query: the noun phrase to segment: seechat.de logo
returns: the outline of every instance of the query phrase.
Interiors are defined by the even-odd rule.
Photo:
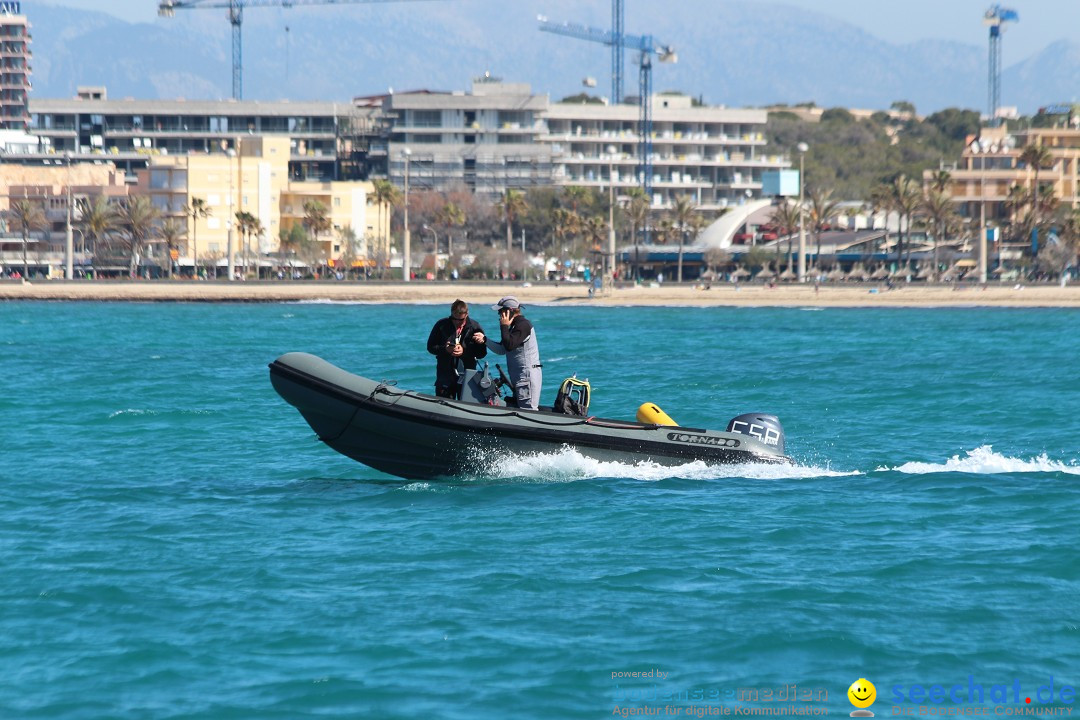
[[[874,713],[867,709],[876,701],[876,688],[872,683],[864,678],[860,678],[849,687],[847,694],[850,702],[857,709],[850,713],[850,717],[874,717]]]

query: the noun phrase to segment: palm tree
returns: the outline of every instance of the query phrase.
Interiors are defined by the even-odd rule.
[[[937,192],[944,192],[950,185],[952,180],[952,176],[950,172],[944,169],[940,169],[934,172],[929,181],[930,188]]]
[[[266,229],[257,216],[251,215],[249,226],[250,238],[255,240],[255,244],[252,250],[253,251],[255,268],[255,278],[259,280],[260,264],[260,244],[259,239],[265,234]]]
[[[884,253],[887,258],[888,238],[888,216],[894,209],[895,204],[893,198],[892,188],[890,184],[881,183],[871,189],[866,205],[871,215],[881,212],[885,213],[885,224],[883,238],[883,247]],[[872,247],[869,255],[873,255]]]
[[[249,212],[240,210],[235,212],[236,227],[241,245],[245,277],[249,266],[248,261],[248,239],[250,235],[252,225],[255,217]]]
[[[1052,164],[1053,158],[1049,149],[1042,145],[1033,143],[1025,147],[1020,154],[1018,159],[1034,170],[1034,177],[1030,195],[1030,202],[1033,214],[1032,221],[1033,227],[1038,229],[1039,219],[1039,174],[1041,169]]]
[[[194,280],[199,278],[198,267],[197,236],[197,223],[200,218],[206,218],[211,216],[212,212],[204,199],[196,197],[192,197],[190,203],[184,205],[182,209],[186,218],[190,217],[192,221],[192,241],[193,271]]]
[[[631,236],[634,244],[637,245],[639,241],[638,236],[638,232],[646,228],[651,208],[648,198],[643,190],[639,187],[635,187],[628,192],[629,202],[627,208],[627,216],[630,223],[632,232]]]
[[[665,245],[670,242],[674,235],[675,229],[672,219],[668,216],[664,216],[656,223],[654,237],[656,243]]]
[[[629,191],[629,203],[627,207],[627,216],[631,225],[631,235],[635,250],[635,262],[634,275],[637,276],[637,270],[639,247],[639,240],[638,235],[639,231],[647,231],[651,207],[648,197],[640,187],[635,187]],[[643,233],[647,238],[647,232]]]
[[[133,279],[136,275],[139,255],[146,245],[157,232],[157,222],[161,215],[160,211],[152,203],[149,197],[143,196],[130,196],[118,210],[119,223],[126,246],[125,250],[130,257],[129,276]]]
[[[1059,240],[1061,247],[1062,262],[1057,269],[1058,273],[1063,276],[1065,271],[1070,264],[1075,265],[1080,247],[1080,209],[1074,208],[1069,210],[1061,224],[1059,235]]]
[[[683,279],[683,256],[686,237],[693,218],[697,213],[697,206],[691,196],[682,195],[675,198],[670,211],[670,215],[673,227],[678,234],[679,243],[677,269],[677,282],[681,283]]]
[[[799,204],[785,201],[774,207],[769,219],[772,224],[776,226],[779,235],[787,235],[787,256],[788,268],[790,269],[793,261],[792,254],[792,240],[794,233],[798,230],[800,222]],[[779,271],[779,241],[777,247],[777,268]]]
[[[305,248],[309,241],[305,231],[301,225],[294,224],[289,229],[281,228],[279,231],[279,253],[282,266],[284,267],[284,258],[287,253],[294,257],[304,253]],[[293,267],[290,259],[290,271]],[[294,274],[290,272],[290,280]]]
[[[303,205],[304,213],[303,225],[307,230],[315,244],[319,244],[319,235],[329,232],[332,226],[332,223],[327,213],[326,207],[322,203],[317,200],[306,201]]]
[[[167,258],[166,274],[170,280],[172,277],[172,266],[173,262],[172,251],[179,248],[179,240],[186,235],[187,231],[186,224],[182,224],[177,218],[168,217],[161,225],[158,231],[158,235],[165,246]]]
[[[22,276],[25,280],[28,276],[28,261],[27,254],[30,232],[35,229],[44,229],[47,225],[47,219],[42,205],[25,198],[11,202],[7,215],[12,224],[21,231],[22,242],[23,270]]]
[[[606,218],[596,216],[585,219],[582,225],[582,233],[588,249],[595,256],[602,252],[602,248],[607,239],[607,227]]]
[[[378,210],[380,241],[376,252],[378,268],[381,275],[389,240],[383,230],[382,220],[384,208],[391,210],[401,204],[402,195],[392,183],[386,180],[374,180],[374,191],[372,195],[373,202],[377,204]]]
[[[77,224],[82,228],[84,240],[89,240],[92,248],[92,252],[96,257],[99,249],[98,245],[103,242],[107,244],[110,236],[118,227],[118,218],[116,207],[109,202],[107,197],[103,195],[98,195],[91,198],[80,198],[77,202],[79,219]]]
[[[552,234],[554,241],[558,243],[560,260],[567,260],[562,251],[566,248],[566,243],[575,237],[581,226],[581,218],[572,211],[561,208],[557,208],[552,211]]]
[[[951,223],[956,214],[955,207],[950,195],[942,190],[936,190],[932,184],[927,190],[923,200],[922,210],[929,218],[935,230],[933,245],[933,281],[937,280],[939,269],[939,241],[944,238],[945,230]]]
[[[832,222],[838,212],[839,201],[832,198],[832,190],[828,188],[810,188],[809,193],[809,217],[816,244],[815,266],[821,271],[821,236],[827,225]]]
[[[529,207],[523,193],[508,188],[496,203],[506,224],[506,249],[508,253],[511,249],[512,243],[512,226],[514,221],[524,214]]]
[[[347,280],[348,274],[353,267],[354,261],[359,260],[358,246],[358,237],[351,225],[347,225],[337,230],[337,236],[338,242],[341,248],[338,260],[340,264],[344,266],[344,270]]]
[[[578,213],[580,206],[589,198],[590,194],[586,188],[579,186],[566,186],[562,191],[564,199],[570,206],[570,208],[574,213]]]
[[[890,187],[891,189],[893,209],[898,213],[901,225],[901,231],[898,238],[897,253],[898,265],[903,263],[903,253],[906,242],[910,240],[910,230],[912,217],[922,204],[922,191],[913,180],[901,174],[894,179]]]
[[[451,237],[454,228],[459,228],[464,226],[467,220],[465,212],[460,206],[453,202],[446,202],[437,212],[435,218],[435,222],[443,228],[448,240],[448,254],[452,254],[452,241]]]

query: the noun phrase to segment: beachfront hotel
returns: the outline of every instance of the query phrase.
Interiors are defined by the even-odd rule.
[[[538,186],[582,186],[624,194],[641,184],[638,153],[640,134],[639,110],[636,104],[609,105],[600,103],[551,102],[546,95],[533,94],[529,86],[482,77],[475,79],[470,92],[397,94],[386,97],[384,108],[390,127],[388,175],[396,185],[403,186],[407,155],[411,182],[422,188],[443,189],[461,185],[479,194],[497,197],[509,189],[525,190]],[[690,97],[678,95],[652,96],[653,133],[652,182],[654,208],[668,208],[677,196],[689,196],[702,210],[716,210],[745,202],[748,197],[761,195],[763,172],[790,167],[790,160],[767,150],[764,131],[767,111],[694,106]]]
[[[227,251],[231,229],[233,251],[241,255],[240,265],[270,267],[273,261],[256,259],[280,251],[280,234],[304,223],[307,202],[318,202],[325,209],[331,230],[314,238],[318,255],[333,260],[353,253],[352,263],[369,255],[386,257],[387,249],[379,245],[388,235],[389,209],[379,212],[373,201],[373,183],[366,181],[294,181],[288,167],[291,147],[289,137],[244,135],[224,153],[195,153],[151,156],[148,168],[137,172],[139,194],[146,194],[165,217],[184,218],[189,225],[185,254],[178,264],[191,267],[194,241],[199,242],[199,266],[220,264]],[[262,223],[262,231],[249,238],[241,238],[233,220],[237,212],[249,212]],[[203,199],[210,214],[204,218],[188,218],[184,210],[197,197]],[[340,235],[350,229],[358,241],[350,254]]]
[[[345,103],[295,102],[157,100],[109,99],[105,87],[79,87],[76,97],[69,99],[31,99],[29,132],[39,140],[34,151],[18,158],[31,163],[66,153],[111,161],[133,178],[136,170],[147,168],[152,156],[222,153],[236,145],[239,138],[260,135],[288,138],[288,175],[294,181],[364,180],[373,175],[385,175],[385,145],[378,142],[383,130],[378,109]]]
[[[145,167],[125,169],[114,163],[111,157],[68,153],[53,155],[38,164],[0,163],[0,185],[7,189],[0,199],[0,212],[8,209],[13,201],[23,198],[39,203],[45,208],[45,233],[33,232],[28,263],[44,275],[57,272],[63,255],[69,207],[75,220],[79,201],[104,196],[116,202],[132,195],[146,195],[163,216],[177,219],[187,227],[176,261],[179,267],[193,268],[197,254],[199,268],[227,267],[226,252],[231,243],[236,267],[267,268],[275,264],[264,256],[279,251],[279,233],[304,222],[307,203],[315,201],[324,206],[331,229],[315,238],[316,254],[335,262],[345,256],[353,264],[367,258],[387,260],[390,210],[375,205],[371,181],[293,180],[290,138],[283,136],[243,135],[212,152],[190,152],[182,155],[158,154],[144,156]],[[0,240],[0,265],[17,268],[22,262],[21,234],[8,230]],[[235,222],[236,212],[249,212],[261,221],[262,231],[247,239],[241,236]],[[92,261],[81,229],[76,227],[75,266],[86,267]],[[185,211],[196,197],[205,201],[208,216],[192,218]],[[346,246],[342,235],[351,229],[357,241],[352,249]],[[126,268],[98,266],[97,272],[120,272]],[[151,258],[154,264],[163,265],[164,257]]]
[[[187,267],[193,263],[191,241],[198,238],[200,263],[218,261],[228,246],[228,217],[241,210],[255,214],[266,228],[257,243],[260,254],[277,252],[279,233],[302,220],[304,201],[315,198],[330,210],[335,229],[351,228],[361,241],[363,256],[389,258],[389,207],[380,213],[370,205],[371,179],[386,178],[403,189],[407,164],[413,190],[466,189],[493,199],[509,189],[579,186],[611,191],[620,198],[643,183],[638,165],[639,115],[637,104],[554,102],[524,84],[503,82],[485,75],[473,81],[469,92],[421,91],[356,98],[350,103],[110,99],[105,87],[81,87],[72,99],[30,99],[28,134],[8,143],[0,168],[0,183],[27,196],[46,198],[53,214],[47,246],[55,255],[65,238],[68,166],[94,165],[104,167],[110,194],[116,194],[116,177],[123,194],[148,194],[160,210],[187,223],[189,243],[178,262]],[[761,195],[763,172],[790,167],[789,160],[767,150],[765,136],[766,111],[694,106],[686,95],[653,96],[653,208],[667,209],[677,197],[688,196],[704,211],[740,206]],[[213,218],[191,220],[181,212],[193,196],[208,200]],[[338,259],[344,248],[329,237],[320,239],[327,259]],[[72,192],[72,201],[104,192],[81,185]],[[11,265],[11,242],[7,242],[0,261]],[[6,209],[10,198],[0,198],[0,210]]]
[[[358,98],[352,104],[320,103],[108,99],[105,88],[81,88],[76,99],[31,99],[29,132],[39,140],[36,149],[12,161],[39,162],[66,153],[111,161],[132,178],[156,156],[222,153],[244,136],[285,136],[289,142],[289,178],[295,181],[357,180],[384,177],[403,188],[407,149],[411,181],[417,189],[444,190],[463,187],[483,196],[498,196],[508,189],[576,185],[606,189],[613,183],[617,194],[641,185],[638,164],[639,114],[636,104],[615,105],[551,102],[547,95],[533,94],[528,84],[506,83],[484,77],[474,80],[470,92],[413,92]],[[653,206],[667,208],[676,196],[688,195],[704,210],[724,208],[760,194],[762,172],[791,166],[787,158],[768,152],[764,133],[767,111],[694,106],[687,96],[661,95],[653,96]]]
[[[20,2],[0,2],[0,130],[24,130],[28,125],[30,118],[28,103],[31,69],[30,63],[31,53],[29,46],[31,41],[30,24],[25,16],[20,13]]]
[[[951,175],[949,191],[961,215],[974,223],[979,223],[984,213],[988,227],[993,227],[1010,223],[1015,212],[1012,206],[1018,187],[1024,197],[1030,197],[1035,179],[1035,169],[1020,160],[1025,146],[1040,145],[1049,150],[1050,164],[1039,168],[1038,181],[1041,188],[1052,188],[1053,196],[1066,206],[1080,207],[1080,130],[1068,127],[1030,128],[1009,133],[1003,126],[981,128],[979,136],[970,138],[958,162],[945,168]],[[1007,243],[999,231],[990,249],[992,257],[999,254],[1006,260],[1019,260],[1024,249],[1030,247],[1029,240]],[[935,172],[927,170],[923,180],[928,182]]]

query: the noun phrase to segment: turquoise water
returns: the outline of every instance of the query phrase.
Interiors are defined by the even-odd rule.
[[[684,717],[749,707],[777,710],[783,703],[724,697],[735,688],[821,688],[815,707],[846,717],[848,685],[862,677],[877,684],[877,716],[927,703],[895,701],[892,686],[983,685],[993,715],[992,685],[1008,685],[1009,710],[1059,708],[1061,686],[1080,684],[1080,461],[1079,312],[1066,310],[890,310],[530,308],[545,354],[545,400],[572,371],[591,378],[596,415],[631,418],[639,403],[651,400],[685,425],[719,427],[743,411],[774,412],[784,423],[794,467],[633,467],[587,461],[568,449],[543,458],[508,458],[491,476],[446,483],[408,483],[367,469],[321,446],[298,414],[271,391],[266,365],[283,351],[305,350],[362,374],[425,390],[434,379],[423,341],[444,307],[328,304],[186,305],[0,303],[0,357],[6,389],[0,397],[0,718],[599,718],[672,709]],[[1034,693],[1052,678],[1057,700],[1043,707]],[[496,318],[477,299],[476,315],[493,330]]]

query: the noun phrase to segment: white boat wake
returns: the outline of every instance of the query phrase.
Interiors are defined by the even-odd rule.
[[[631,479],[646,481],[657,481],[674,478],[697,480],[711,480],[731,478],[773,480],[844,476],[861,474],[857,472],[839,472],[828,468],[794,465],[747,463],[743,464],[711,465],[701,461],[694,461],[675,466],[667,466],[652,462],[641,462],[634,464],[610,461],[601,461],[584,456],[573,448],[565,446],[558,451],[505,457],[489,463],[487,472],[483,473],[484,479],[525,479],[543,482],[565,482],[596,478]]]
[[[1025,473],[1062,473],[1080,475],[1080,467],[1074,461],[1070,464],[1051,459],[1044,453],[1036,457],[1028,459],[1010,457],[993,451],[992,446],[984,445],[968,452],[962,457],[956,454],[943,463],[910,462],[894,467],[879,467],[876,471],[892,471],[910,474],[922,474],[946,472],[953,472],[975,474]]]

